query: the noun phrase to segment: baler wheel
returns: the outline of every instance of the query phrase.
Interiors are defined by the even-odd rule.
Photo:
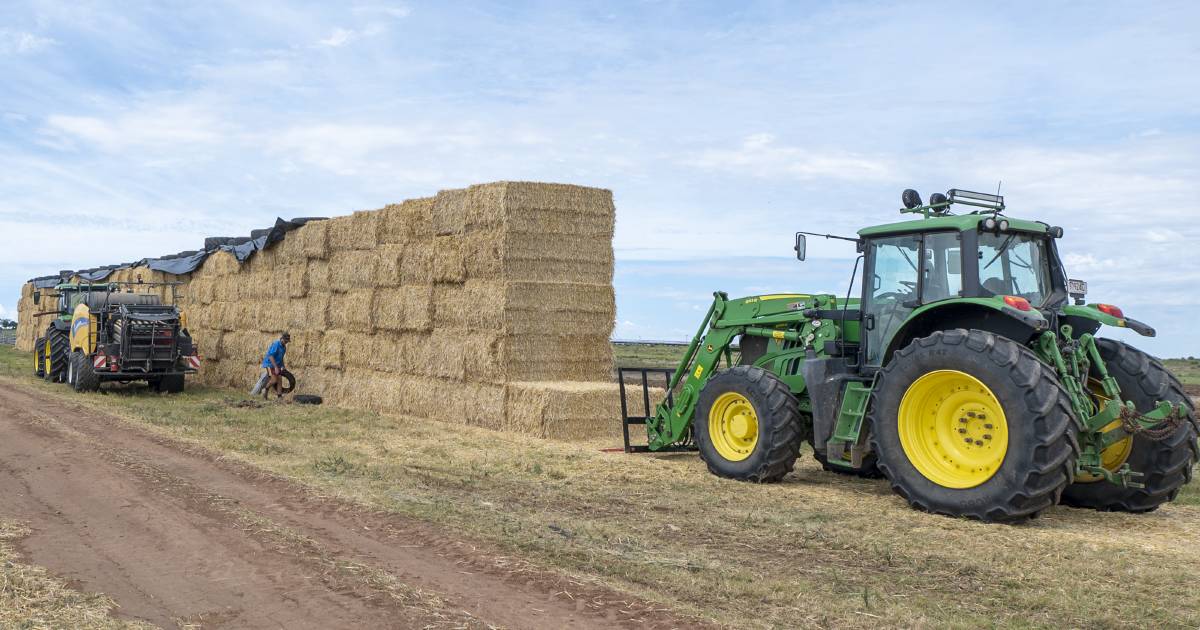
[[[802,439],[799,405],[787,386],[774,374],[764,369],[748,366],[735,366],[715,374],[702,389],[697,402],[694,432],[701,456],[712,473],[721,477],[757,482],[776,482],[793,469]]]
[[[895,491],[914,507],[929,512],[993,522],[1021,522],[1056,504],[1073,477],[1078,450],[1077,427],[1069,398],[1054,372],[1027,348],[1011,340],[985,331],[954,329],[919,338],[895,354],[880,373],[870,404],[871,441],[880,468]]]
[[[72,376],[70,384],[76,392],[93,392],[98,390],[100,386],[100,380],[89,357],[80,352],[73,352],[71,356],[71,362]]]
[[[1096,339],[1097,347],[1109,373],[1117,382],[1125,399],[1131,401],[1139,411],[1146,411],[1154,407],[1159,400],[1180,404],[1190,417],[1172,434],[1157,442],[1135,434],[1125,452],[1120,452],[1124,441],[1117,443],[1102,453],[1106,466],[1114,468],[1127,463],[1132,470],[1144,473],[1144,477],[1138,480],[1145,488],[1125,488],[1087,476],[1078,477],[1064,492],[1062,500],[1064,504],[1107,511],[1149,512],[1174,499],[1182,486],[1191,481],[1193,466],[1199,457],[1194,405],[1178,380],[1155,358],[1129,345],[1109,339]]]

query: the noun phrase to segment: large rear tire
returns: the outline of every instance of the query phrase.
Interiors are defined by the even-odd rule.
[[[43,377],[49,382],[60,383],[65,382],[69,357],[69,342],[67,334],[59,329],[50,330],[45,339],[47,366]]]
[[[748,366],[735,366],[715,374],[702,389],[697,402],[694,431],[701,456],[711,473],[721,477],[761,483],[777,481],[793,470],[802,439],[799,405],[787,386],[774,374],[764,369]]]
[[[1133,436],[1118,459],[1113,461],[1113,468],[1126,463],[1135,471],[1146,475],[1139,480],[1145,488],[1124,488],[1097,478],[1081,477],[1066,489],[1062,499],[1064,504],[1107,511],[1148,512],[1175,499],[1180,489],[1191,480],[1193,467],[1198,457],[1194,405],[1177,379],[1155,358],[1122,342],[1106,339],[1096,339],[1097,347],[1109,373],[1117,382],[1125,399],[1134,403],[1138,411],[1147,412],[1162,400],[1182,405],[1189,418],[1174,433],[1160,441],[1153,441],[1141,436]],[[1109,448],[1121,451],[1122,443]]]
[[[38,378],[43,378],[45,374],[45,337],[40,337],[35,340],[33,356],[34,356],[34,376]]]
[[[938,332],[916,340],[895,354],[881,372],[871,399],[869,417],[873,447],[879,467],[895,491],[916,508],[924,511],[991,522],[1021,522],[1056,504],[1073,476],[1078,450],[1077,427],[1068,396],[1053,371],[1024,346],[985,331],[958,329]]]

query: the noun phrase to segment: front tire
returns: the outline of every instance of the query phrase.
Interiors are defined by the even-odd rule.
[[[1145,474],[1139,481],[1145,488],[1125,488],[1101,480],[1079,479],[1067,488],[1062,499],[1064,504],[1106,511],[1149,512],[1175,499],[1180,489],[1191,480],[1193,467],[1198,457],[1194,406],[1177,379],[1155,358],[1122,342],[1106,339],[1096,339],[1097,347],[1109,373],[1117,382],[1123,397],[1134,404],[1139,413],[1149,411],[1161,400],[1179,404],[1189,417],[1171,436],[1159,441],[1153,441],[1141,436],[1134,436],[1127,455],[1115,464],[1127,463],[1133,471]]]
[[[702,389],[697,402],[694,431],[701,456],[711,473],[721,477],[761,483],[777,481],[793,470],[802,440],[799,403],[787,386],[774,374],[761,368],[746,366],[735,366],[715,374]]]
[[[1053,371],[1024,346],[985,331],[958,329],[938,332],[916,340],[895,354],[880,373],[870,404],[869,418],[873,447],[880,468],[895,492],[922,511],[994,522],[1021,522],[1056,504],[1073,476],[1078,450],[1077,427],[1068,396]]]

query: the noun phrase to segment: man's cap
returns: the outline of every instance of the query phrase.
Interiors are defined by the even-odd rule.
[[[286,340],[290,340],[290,333],[288,332],[284,332],[281,336],[281,338]]]

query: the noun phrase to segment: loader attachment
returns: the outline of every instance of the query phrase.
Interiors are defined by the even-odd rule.
[[[644,426],[654,416],[655,408],[651,401],[650,388],[660,386],[667,392],[664,399],[668,407],[674,407],[674,398],[669,386],[675,369],[668,368],[618,367],[617,372],[621,400],[621,408],[624,449],[625,453],[651,452],[648,444],[631,444],[630,435],[630,425]],[[655,452],[672,451],[693,451],[697,448],[689,439],[686,444],[656,450]],[[636,388],[640,386],[640,397]]]

